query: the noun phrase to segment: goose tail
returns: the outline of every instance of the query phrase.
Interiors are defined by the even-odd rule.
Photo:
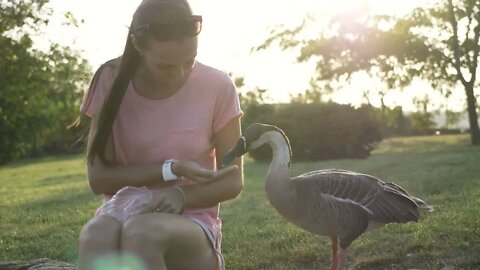
[[[434,208],[421,199],[413,196],[409,195],[407,191],[398,185],[392,182],[390,183],[385,183],[386,189],[390,191],[391,192],[393,191],[402,193],[402,195],[403,195],[414,201],[418,208],[429,212],[433,212]]]
[[[410,196],[411,199],[417,204],[418,208],[426,211],[431,212],[435,211],[433,207],[422,200],[416,197]]]

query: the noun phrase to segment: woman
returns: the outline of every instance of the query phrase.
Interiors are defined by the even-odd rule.
[[[97,259],[121,252],[134,255],[142,261],[147,269],[192,269],[201,270],[224,269],[223,258],[220,253],[221,222],[218,216],[220,202],[234,198],[240,193],[243,183],[241,159],[232,167],[215,171],[223,155],[233,146],[240,135],[240,121],[241,113],[235,87],[228,75],[196,61],[197,37],[201,29],[202,17],[194,16],[186,0],[144,0],[137,9],[133,17],[125,49],[121,58],[107,62],[97,71],[81,106],[81,111],[92,118],[88,144],[88,177],[91,189],[96,194],[105,194],[107,200],[124,186],[147,187],[153,192],[153,198],[141,214],[131,217],[123,224],[113,217],[98,214],[84,226],[80,234],[79,253],[79,269],[93,269]]]

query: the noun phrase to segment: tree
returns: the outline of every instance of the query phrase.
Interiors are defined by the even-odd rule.
[[[306,90],[302,93],[298,93],[298,94],[294,96],[292,95],[290,96],[291,102],[296,103],[310,104],[311,103],[321,103],[322,101],[322,97],[325,91],[319,86],[315,80],[311,79],[309,83],[309,89]]]
[[[445,117],[444,128],[448,129],[452,128],[458,124],[464,112],[465,111],[459,111],[461,112],[455,111],[450,109],[449,104],[449,100],[452,94],[452,92],[450,88],[440,88],[445,98],[445,100],[441,107],[442,107],[443,112]]]
[[[75,119],[80,101],[83,94],[81,90],[85,85],[90,75],[87,62],[70,49],[52,43],[49,51],[45,52],[34,49],[32,40],[30,36],[39,26],[49,22],[45,18],[49,12],[44,10],[44,5],[47,1],[31,1],[0,1],[0,134],[0,144],[2,148],[0,155],[0,164],[13,160],[17,158],[43,152],[48,148],[57,150],[61,147],[64,151],[74,139],[74,134],[65,128]]]
[[[49,0],[0,0],[0,32],[3,37],[5,33],[12,30],[19,30],[19,28],[27,26],[35,29],[38,25],[47,23],[48,19],[40,15],[42,9]]]
[[[445,110],[445,128],[447,128],[448,129],[453,127],[458,124],[462,116],[463,112],[458,112],[450,110],[446,109],[448,110]]]
[[[478,68],[480,45],[480,0],[443,0],[428,9],[416,9],[410,16],[412,27],[410,38],[415,37],[420,38],[429,49],[430,53],[425,61],[421,62],[413,57],[409,57],[413,61],[424,64],[415,75],[428,80],[435,86],[444,83],[453,87],[459,83],[463,86],[466,96],[470,130],[471,144],[480,146],[480,132],[478,123],[477,102],[474,92],[475,87],[478,86],[476,79]]]
[[[385,96],[392,90],[396,88],[400,89],[410,83],[411,77],[408,68],[402,68],[402,62],[407,51],[414,51],[422,55],[427,55],[427,49],[420,41],[413,41],[406,43],[400,41],[406,40],[402,29],[387,32],[380,28],[386,17],[372,17],[366,18],[360,13],[352,12],[341,16],[335,17],[324,31],[319,34],[319,38],[310,40],[300,41],[296,40],[306,24],[305,22],[293,30],[280,30],[256,49],[264,49],[278,41],[282,49],[287,49],[293,46],[300,46],[300,54],[297,60],[301,62],[314,58],[317,62],[317,80],[326,82],[327,87],[332,91],[343,83],[350,84],[354,74],[359,73],[365,73],[372,78],[378,78],[381,86],[376,88],[364,89],[364,96],[369,103],[371,96],[378,96],[381,102],[382,122],[382,130],[386,130],[386,116],[387,108],[384,101]]]
[[[256,122],[260,122],[269,123],[266,119],[273,111],[273,106],[266,105],[267,95],[267,89],[256,88],[255,89],[248,91],[244,94],[240,93],[239,96],[241,107],[244,113],[242,124],[242,129],[246,129],[250,125]]]
[[[414,102],[416,105],[418,110],[411,115],[412,127],[415,130],[424,132],[431,129],[435,127],[435,121],[433,120],[434,114],[429,111],[429,106],[432,100],[426,95],[422,98],[414,98]]]
[[[410,126],[411,124],[408,118],[404,115],[403,109],[401,106],[397,106],[392,109],[388,109],[385,113],[381,113],[382,115],[385,114],[386,120],[385,118],[386,130],[386,135],[390,136],[391,135],[405,135],[409,133],[411,127]]]
[[[320,33],[319,38],[302,41],[298,40],[303,26],[290,31],[282,30],[272,36],[259,49],[263,49],[278,41],[283,49],[300,46],[299,62],[314,58],[317,62],[318,79],[336,81],[349,79],[354,72],[366,72],[373,77],[378,77],[386,84],[379,92],[380,97],[391,89],[406,86],[415,78],[428,80],[435,90],[440,85],[449,85],[453,90],[460,82],[466,92],[472,145],[480,145],[480,136],[474,91],[476,79],[480,47],[479,41],[480,33],[480,0],[442,0],[428,8],[417,8],[404,18],[398,18],[387,16],[358,16],[340,17],[333,21],[326,30]]]

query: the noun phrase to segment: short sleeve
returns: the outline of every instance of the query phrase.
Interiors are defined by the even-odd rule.
[[[82,102],[80,106],[80,111],[91,117],[100,111],[101,108],[113,82],[114,77],[114,70],[111,66],[107,64],[103,64],[95,73],[85,94]]]
[[[214,111],[213,124],[213,132],[216,133],[224,127],[233,119],[239,117],[243,114],[240,107],[239,97],[234,83],[233,82],[230,77],[227,77],[217,94]]]

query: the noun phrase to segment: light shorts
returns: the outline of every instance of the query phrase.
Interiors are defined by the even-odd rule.
[[[187,216],[188,218],[198,224],[202,229],[205,233],[212,247],[217,255],[219,268],[217,269],[220,270],[225,270],[225,263],[223,255],[221,253],[218,240],[216,240],[213,234],[213,233],[205,223],[199,220],[194,217]],[[220,234],[219,238],[220,236],[221,238],[221,232]]]

